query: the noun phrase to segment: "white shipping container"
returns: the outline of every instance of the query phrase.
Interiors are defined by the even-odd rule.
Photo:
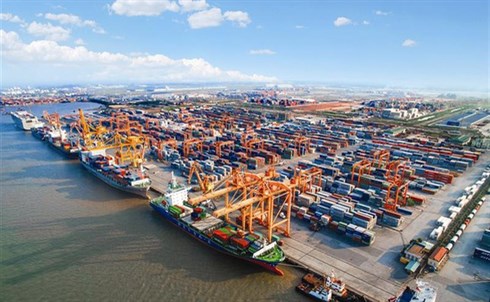
[[[445,222],[441,227],[443,228],[443,231],[447,231],[446,230],[449,225],[451,221],[449,221]]]
[[[460,207],[451,206],[448,210],[450,211],[448,212],[454,212],[458,213],[462,210],[461,209]]]
[[[434,229],[430,234],[430,236],[429,234],[430,239],[437,240],[440,236],[441,235],[438,231],[438,229]]]

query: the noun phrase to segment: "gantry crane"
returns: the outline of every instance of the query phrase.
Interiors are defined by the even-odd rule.
[[[189,200],[189,203],[194,205],[207,200],[223,196],[225,201],[224,207],[218,209],[213,212],[214,217],[224,217],[225,220],[232,223],[229,218],[229,214],[236,211],[240,211],[242,215],[242,228],[253,233],[253,221],[257,221],[262,225],[267,228],[268,239],[272,242],[272,234],[274,230],[282,230],[288,237],[290,233],[290,217],[292,202],[292,187],[269,179],[278,175],[272,171],[268,170],[266,174],[262,176],[246,172],[234,170],[229,178],[226,182],[224,188],[207,193]],[[281,217],[280,213],[286,212],[285,218]]]
[[[404,178],[404,172],[407,167],[406,165],[409,161],[404,159],[398,159],[400,160],[396,160],[389,162],[386,166],[386,171],[387,169],[385,176],[387,179],[392,178],[399,176],[399,177]]]
[[[302,193],[311,190],[312,186],[314,185],[322,187],[321,179],[322,173],[321,169],[315,167],[307,169],[299,169],[295,170],[295,174],[291,180],[291,183],[295,185],[295,189],[300,191]]]
[[[354,179],[356,171],[358,173],[357,182],[357,184],[359,184],[361,178],[364,173],[370,174],[370,168],[372,164],[373,163],[369,160],[365,159],[362,160],[357,162],[353,164],[351,174],[351,183],[354,183]]]
[[[201,166],[195,160],[191,165],[188,178],[188,183],[191,184],[193,176],[195,175],[198,182],[200,188],[203,193],[207,193],[213,190],[214,186],[213,183],[210,178],[203,170]],[[201,174],[204,174],[204,177],[201,177]]]
[[[374,151],[373,156],[373,166],[375,166],[378,168],[380,168],[387,165],[389,163],[390,157],[390,151],[386,149],[382,149]]]
[[[81,137],[83,140],[83,149],[91,151],[98,150],[102,150],[119,146],[118,145],[117,140],[117,133],[113,133],[109,132],[107,128],[103,126],[100,121],[96,122],[88,121],[85,117],[82,109],[79,109],[79,118],[78,122],[81,133]]]
[[[310,145],[311,139],[306,137],[302,136],[304,137],[295,137],[294,139],[295,149],[297,150],[297,154],[300,155],[301,155],[301,149],[304,148],[305,148],[305,152],[309,152]]]
[[[229,149],[233,149],[234,147],[234,141],[216,141],[214,145],[216,154],[219,157],[221,157],[221,153],[223,148],[228,147]]]
[[[388,163],[387,168],[386,176],[386,180],[390,183],[386,193],[385,203],[384,207],[389,210],[396,211],[397,205],[406,205],[408,189],[409,182],[404,180],[404,171],[406,167],[407,160],[397,160]]]
[[[160,120],[155,118],[147,118],[145,121],[145,129],[148,130],[152,130],[150,129],[154,128],[160,129]]]
[[[46,111],[43,111],[43,118],[55,129],[60,129],[61,127],[60,116],[58,113],[54,113],[50,114]]]
[[[110,120],[113,130],[120,134],[127,136],[135,135],[140,136],[144,135],[143,134],[143,128],[139,122],[130,120],[128,115],[123,113],[119,114],[113,114]]]
[[[222,118],[221,121],[225,129],[229,129],[228,130],[233,128],[234,121],[233,117],[229,116],[226,116]]]
[[[164,146],[168,146],[173,149],[176,150],[177,150],[177,142],[176,140],[172,138],[170,138],[163,140],[159,140],[157,144],[158,148],[161,150],[163,150]]]
[[[200,153],[201,152],[202,152],[203,145],[203,141],[200,139],[188,139],[183,142],[183,155],[184,157],[188,157],[191,153],[192,149],[192,147],[196,147]]]
[[[246,149],[247,156],[251,156],[250,155],[253,149],[257,150],[264,149],[264,141],[260,139],[251,139],[247,141],[246,141],[244,145]]]
[[[127,137],[117,136],[116,143],[119,149],[115,153],[116,164],[121,164],[125,162],[129,162],[133,167],[140,167],[144,161],[145,152],[149,144],[149,140],[147,137],[139,136],[129,136]]]

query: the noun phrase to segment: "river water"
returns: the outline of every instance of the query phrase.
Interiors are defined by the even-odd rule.
[[[47,145],[15,127],[10,115],[0,115],[0,213],[1,217],[0,276],[0,301],[297,301],[304,298],[293,290],[301,276],[301,271],[284,266],[285,276],[279,277],[250,264],[219,253],[200,243],[174,227],[151,210],[146,201],[113,189],[85,171],[77,160],[68,160]],[[33,106],[29,109],[39,117],[43,110],[65,114],[73,113],[80,107],[86,110],[100,106],[92,103],[76,103]]]

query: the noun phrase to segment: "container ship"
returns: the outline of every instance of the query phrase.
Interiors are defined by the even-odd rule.
[[[208,209],[202,205],[198,206],[192,206],[187,203],[188,199],[188,193],[190,189],[176,182],[174,175],[172,173],[172,180],[169,184],[165,194],[150,201],[150,206],[167,220],[196,239],[214,249],[224,253],[261,266],[279,275],[283,275],[283,272],[276,267],[286,259],[283,251],[279,246],[276,241],[268,242],[259,233],[249,233],[241,230],[221,219],[215,217],[208,213]]]
[[[43,141],[45,141],[47,138],[48,133],[49,129],[50,128],[43,126],[45,127],[31,128],[31,133],[34,137]]]
[[[80,160],[83,166],[91,173],[109,185],[120,190],[148,198],[147,193],[151,184],[150,178],[145,174],[143,170],[130,169],[128,166],[121,166],[115,165],[114,158],[111,156],[106,154],[105,150],[101,150],[97,151],[80,151]]]
[[[61,129],[54,129],[50,131],[43,137],[47,140],[48,144],[56,150],[60,152],[68,158],[75,159],[79,157],[80,150],[78,144],[74,138],[68,136],[66,130],[59,128]]]
[[[11,112],[11,116],[17,127],[18,127],[23,130],[28,131],[32,129],[33,128],[38,128],[43,127],[43,123],[37,119],[37,117],[30,113],[26,111],[14,111],[16,112]]]

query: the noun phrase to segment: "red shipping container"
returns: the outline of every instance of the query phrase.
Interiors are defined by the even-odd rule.
[[[250,243],[246,240],[242,238],[232,237],[230,241],[235,245],[243,249],[247,248],[248,247]]]

